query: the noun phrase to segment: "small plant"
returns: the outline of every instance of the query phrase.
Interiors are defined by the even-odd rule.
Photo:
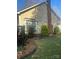
[[[24,46],[27,39],[27,36],[25,34],[24,26],[19,26],[21,27],[18,27],[17,40],[17,46]]]
[[[33,23],[29,26],[28,27],[28,36],[29,38],[33,38],[34,36],[34,32],[36,31],[35,26],[36,28],[36,24],[32,22]]]
[[[28,37],[31,38],[34,36],[34,28],[33,27],[29,27],[28,33]]]
[[[57,25],[54,29],[54,34],[60,34],[60,30],[58,26]]]
[[[48,36],[48,26],[46,25],[42,25],[41,28],[41,35],[44,36]]]

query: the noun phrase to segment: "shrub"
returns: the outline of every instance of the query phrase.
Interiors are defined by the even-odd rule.
[[[21,27],[18,27],[17,40],[17,46],[24,46],[27,39],[27,36],[25,34],[24,26],[19,26]]]
[[[58,26],[57,25],[54,29],[54,34],[60,34],[60,30]]]
[[[33,27],[29,27],[28,33],[28,37],[31,38],[34,36],[34,31],[35,31]]]
[[[41,35],[44,36],[48,36],[48,26],[46,25],[42,25],[41,28]]]

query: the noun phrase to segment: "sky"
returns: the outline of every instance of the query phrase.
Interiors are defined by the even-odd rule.
[[[51,0],[51,8],[59,15],[57,16],[61,16],[61,0]],[[23,9],[27,7],[27,0],[17,0],[17,11],[23,10]],[[33,4],[40,3],[44,1],[45,0],[32,0],[33,3],[30,4]]]

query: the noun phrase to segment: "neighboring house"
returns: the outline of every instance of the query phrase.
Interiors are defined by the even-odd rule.
[[[32,6],[25,9],[24,10],[20,11],[17,13],[18,26],[25,26],[25,33],[29,33],[27,32],[27,27],[28,27],[28,25],[32,24],[32,22],[35,22],[36,25],[36,32],[35,33],[39,34],[41,30],[41,25],[43,25],[46,24],[47,25],[48,24],[48,18],[47,18],[47,6],[45,2],[42,3],[41,4],[36,4]],[[51,19],[52,19],[52,25],[53,25],[53,29],[55,26],[60,25],[60,17],[51,9]],[[32,21],[33,19],[34,21]],[[32,21],[32,22],[31,21]]]

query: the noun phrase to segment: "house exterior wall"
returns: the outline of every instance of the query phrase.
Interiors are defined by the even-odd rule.
[[[52,23],[53,27],[53,32],[54,30],[54,29],[57,25],[57,20],[55,15],[51,12]]]
[[[34,16],[33,11],[34,13],[35,9],[32,9],[20,15],[19,16],[19,25],[21,26],[25,25],[25,18],[33,18]]]
[[[41,31],[41,26],[45,24],[46,26],[48,21],[47,18],[47,8],[46,4],[43,4],[39,6],[36,8],[36,19],[38,22],[37,29],[36,27],[37,31],[36,33],[39,33],[40,35]]]
[[[36,32],[36,34],[40,33],[41,29],[41,25],[46,24],[47,24],[47,9],[46,11],[47,7],[46,9],[46,4],[43,4],[30,10],[20,15],[19,16],[19,25],[22,26],[26,26],[26,24],[25,20],[28,20],[24,18],[32,18],[36,20],[37,21],[36,30],[35,34]],[[27,34],[27,29],[26,28],[28,27],[25,27],[25,31]]]
[[[32,9],[23,13],[20,15],[19,16],[19,25],[21,26],[25,26],[25,31],[27,34],[27,26],[25,20],[28,20],[26,19],[24,18],[31,18],[36,20],[37,21],[36,26],[36,32],[34,33],[39,34],[41,33],[41,26],[45,24],[46,25],[48,25],[47,10],[47,8],[46,4],[41,4],[43,5],[39,5],[39,6]],[[51,12],[51,16],[53,28],[56,26],[57,26],[57,20],[58,20],[56,16],[57,15],[53,15],[55,14]]]

